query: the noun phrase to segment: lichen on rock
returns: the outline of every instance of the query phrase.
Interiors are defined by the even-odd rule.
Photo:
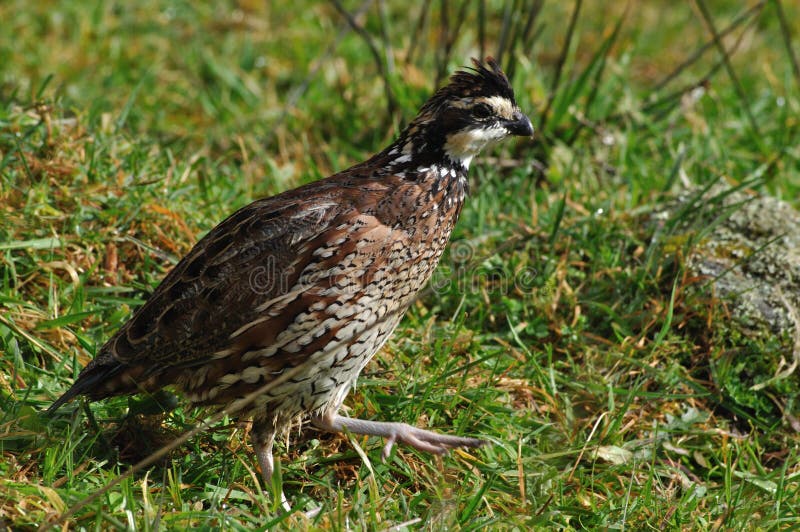
[[[704,203],[711,213],[722,218],[699,241],[690,252],[686,262],[691,275],[708,278],[712,283],[717,296],[727,302],[732,317],[745,327],[755,330],[766,328],[771,333],[780,334],[792,331],[800,325],[795,323],[796,309],[800,308],[800,213],[785,201],[751,192],[726,190],[722,185],[716,185],[707,191],[703,197],[718,198],[716,202]]]

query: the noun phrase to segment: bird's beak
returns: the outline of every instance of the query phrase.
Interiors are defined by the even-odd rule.
[[[519,111],[516,111],[511,120],[507,121],[506,127],[510,134],[518,136],[532,136],[534,131],[531,121],[526,115]]]

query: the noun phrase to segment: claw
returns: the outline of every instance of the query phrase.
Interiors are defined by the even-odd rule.
[[[392,435],[386,438],[386,442],[383,448],[381,456],[382,458],[382,462],[386,462],[390,455],[392,449],[396,440],[396,435]]]

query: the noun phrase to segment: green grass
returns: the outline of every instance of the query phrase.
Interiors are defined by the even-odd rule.
[[[487,439],[492,445],[439,458],[400,447],[382,464],[378,441],[295,429],[277,448],[283,488],[298,509],[323,508],[316,518],[282,514],[262,488],[244,423],[224,419],[67,517],[69,528],[100,529],[391,529],[406,522],[408,529],[790,529],[800,516],[800,478],[797,374],[752,390],[777,372],[781,357],[791,361],[794,330],[781,335],[752,334],[731,319],[707,283],[686,275],[686,257],[724,212],[712,202],[658,217],[684,190],[684,180],[703,188],[717,181],[777,196],[800,207],[800,78],[793,74],[774,1],[742,7],[739,2],[707,2],[717,32],[744,16],[722,43],[730,51],[731,77],[714,45],[662,87],[665,76],[712,38],[701,6],[652,2],[608,8],[591,1],[582,6],[568,46],[564,46],[573,3],[546,2],[529,35],[522,33],[529,2],[487,2],[484,31],[489,53],[503,40],[505,8],[512,5],[504,64],[512,64],[519,105],[532,113],[538,139],[510,143],[484,155],[472,171],[473,190],[441,267],[388,344],[368,366],[346,404],[359,417],[399,420]],[[129,399],[117,398],[90,405],[76,401],[52,419],[41,414],[199,236],[240,205],[344,169],[384,146],[433,90],[437,70],[449,72],[480,52],[477,3],[470,3],[447,60],[438,2],[415,33],[422,8],[403,2],[376,2],[359,18],[383,62],[379,71],[366,43],[328,3],[230,2],[218,5],[150,0],[136,3],[78,2],[0,4],[0,185],[0,527],[29,528],[55,518],[118,478],[128,467],[208,418],[210,412],[180,407],[162,416],[128,416]],[[798,20],[797,6],[785,1],[786,21]],[[460,16],[452,5],[446,31],[453,32]],[[389,115],[387,85],[397,108]],[[690,90],[708,75],[702,93]]]

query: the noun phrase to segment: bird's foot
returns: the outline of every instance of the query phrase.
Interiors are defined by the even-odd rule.
[[[405,423],[372,421],[350,418],[336,414],[314,416],[311,421],[318,429],[334,432],[347,431],[356,434],[380,436],[387,440],[382,452],[382,459],[386,460],[389,456],[393,447],[396,442],[404,443],[421,451],[437,454],[443,454],[450,449],[461,447],[479,447],[487,442],[474,438],[446,435],[412,426]]]
[[[385,436],[386,442],[382,451],[382,458],[384,462],[389,457],[395,442],[403,443],[421,451],[441,455],[454,448],[465,447],[475,448],[484,445],[487,441],[474,438],[447,435],[401,423],[391,423],[396,426],[390,436]]]

